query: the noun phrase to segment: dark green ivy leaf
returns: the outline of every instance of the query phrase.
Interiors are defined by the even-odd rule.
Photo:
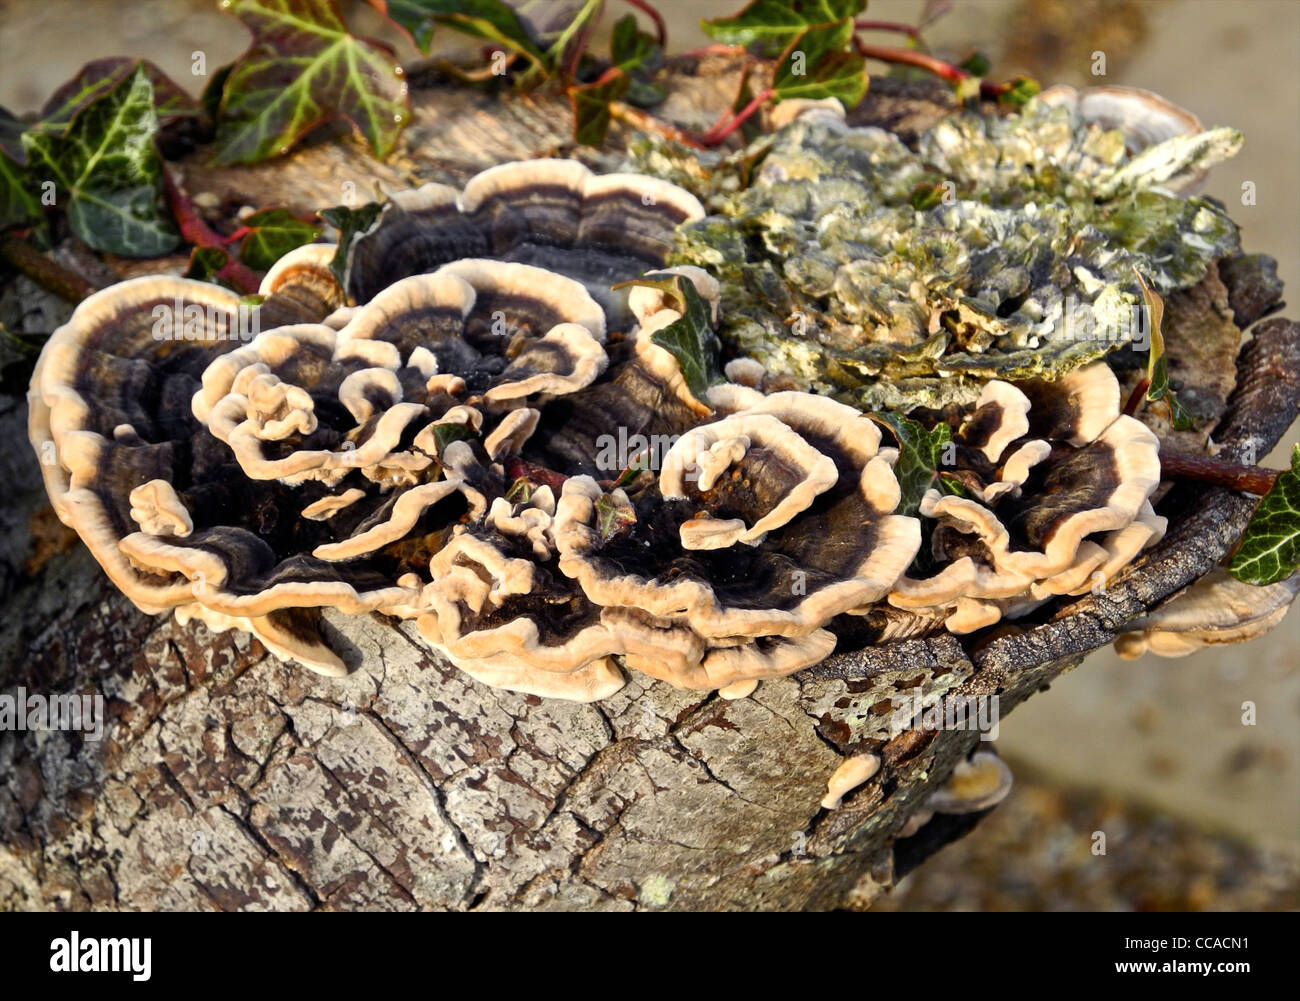
[[[945,423],[939,423],[930,431],[921,424],[897,413],[881,412],[867,415],[873,420],[889,429],[898,442],[899,458],[895,466],[895,474],[900,485],[901,499],[894,513],[915,517],[918,513],[921,500],[925,493],[935,485],[945,446],[951,441],[951,428]],[[951,493],[958,493],[951,482],[952,476],[938,480],[945,491]]]
[[[345,206],[339,206],[319,211],[320,217],[339,231],[338,248],[331,262],[331,270],[344,289],[348,288],[348,263],[354,241],[372,230],[376,226],[386,207],[383,203],[371,202],[355,210]]]
[[[55,182],[58,201],[65,206],[72,230],[93,249],[133,257],[156,257],[169,252],[181,242],[173,222],[161,204],[161,161],[152,142],[159,127],[152,86],[144,67],[139,67],[113,89],[80,110],[63,134],[37,129],[26,132],[22,138],[32,169]]]
[[[372,4],[408,34],[421,52],[428,54],[436,25],[442,25],[463,33],[498,43],[510,51],[520,54],[535,64],[540,64],[544,57],[515,10],[502,0],[371,0]]]
[[[581,145],[598,146],[603,142],[611,121],[610,102],[621,99],[630,87],[630,77],[617,67],[612,67],[592,83],[570,87],[568,91],[574,115],[574,128],[575,142]]]
[[[1293,448],[1290,468],[1280,473],[1274,485],[1259,503],[1246,529],[1228,568],[1232,576],[1246,583],[1263,586],[1281,581],[1300,568],[1300,444]]]
[[[728,44],[756,47],[760,54],[773,58],[781,53],[809,27],[852,19],[864,9],[867,0],[753,0],[734,16],[701,21],[701,28],[715,40]]]
[[[21,135],[27,129],[27,125],[3,107],[0,107],[0,155],[6,156],[18,165],[26,165],[26,155],[21,142]]]
[[[436,452],[440,458],[443,454],[447,446],[453,442],[475,438],[476,434],[472,428],[458,423],[446,423],[433,425]]]
[[[683,276],[652,271],[632,281],[614,285],[615,289],[638,284],[658,289],[669,298],[671,307],[682,314],[678,320],[651,335],[651,341],[671,353],[677,361],[688,387],[697,400],[704,401],[707,389],[722,380],[720,361],[720,342],[712,326],[709,307],[699,295],[693,283]]]
[[[57,89],[43,107],[38,128],[65,134],[77,114],[118,87],[138,69],[143,69],[153,87],[154,105],[160,119],[198,116],[203,113],[202,106],[158,67],[148,60],[119,57],[109,57],[89,62],[70,80]]]
[[[263,271],[269,270],[273,264],[290,251],[302,245],[314,242],[321,234],[321,228],[299,219],[282,207],[256,212],[246,218],[242,224],[251,231],[241,240],[240,259],[252,268]]]
[[[387,156],[410,116],[409,98],[403,71],[394,52],[383,43],[349,34],[334,0],[226,0],[225,8],[245,23],[254,37],[250,49],[234,64],[224,82],[218,117],[214,161],[219,164],[253,163],[286,152],[307,132],[328,119],[345,118],[363,136],[376,156]]]
[[[643,65],[653,58],[658,53],[658,45],[650,35],[639,30],[635,15],[627,14],[616,22],[613,29],[611,41],[611,59],[613,64],[628,72]]]
[[[773,88],[777,100],[797,98],[819,100],[831,97],[838,99],[848,108],[856,106],[865,94],[868,84],[863,57],[848,50],[854,31],[852,19],[846,19],[839,22],[811,27],[796,37],[782,54],[774,71]]]
[[[666,91],[650,80],[651,72],[661,61],[662,53],[656,39],[638,28],[635,15],[627,14],[615,23],[611,43],[611,62],[629,76],[629,85],[625,96],[629,103],[639,107],[649,107],[661,102],[666,96]]]
[[[28,224],[41,218],[42,212],[40,203],[34,192],[34,183],[25,167],[0,151],[0,229]]]
[[[188,267],[183,277],[201,281],[218,282],[217,274],[228,262],[229,258],[227,253],[223,249],[215,247],[196,247],[192,251]]]

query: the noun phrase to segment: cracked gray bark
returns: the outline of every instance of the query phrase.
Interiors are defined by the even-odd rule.
[[[0,396],[0,467],[10,502],[0,510],[0,581],[8,613],[0,621],[0,691],[103,694],[109,715],[102,741],[62,732],[0,734],[0,905],[7,909],[778,909],[864,907],[907,869],[978,819],[938,817],[910,839],[896,840],[905,821],[979,739],[975,730],[908,731],[890,738],[879,706],[900,690],[945,697],[998,695],[1004,714],[1112,638],[1121,627],[1214,566],[1240,534],[1253,502],[1224,490],[1175,490],[1160,506],[1171,518],[1170,534],[1103,594],[1078,600],[1047,621],[976,643],[946,636],[840,653],[797,677],[763,683],[751,698],[730,702],[632,676],[626,688],[598,705],[577,705],[487,689],[429,654],[402,625],[332,616],[329,623],[352,645],[353,674],[336,682],[285,665],[244,634],[219,634],[139,612],[111,586],[80,543],[52,518],[25,435],[25,404]],[[459,180],[494,162],[552,152],[563,145],[568,111],[562,100],[496,101],[434,84],[415,94],[417,117],[392,163],[377,165],[351,146],[329,143],[255,170],[217,171],[186,164],[189,191],[211,190],[229,204],[284,204],[304,210],[339,201],[340,182]],[[1241,358],[1238,385],[1216,434],[1229,456],[1266,453],[1294,417],[1300,397],[1300,327],[1286,320],[1261,322]],[[711,123],[735,92],[734,66],[708,64],[678,76],[662,116],[697,131]],[[913,135],[951,107],[943,88],[902,90],[873,82],[873,93],[855,116]],[[819,808],[827,779],[846,753],[879,752],[884,766],[836,812]],[[10,326],[30,330],[58,322],[60,308],[27,282],[4,285]],[[614,161],[626,134],[619,129],[595,163]]]

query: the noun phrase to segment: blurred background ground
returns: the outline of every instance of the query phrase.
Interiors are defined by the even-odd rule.
[[[997,746],[1018,776],[1017,790],[974,833],[934,858],[877,907],[883,910],[982,909],[1297,909],[1300,900],[1300,617],[1294,613],[1264,640],[1177,660],[1120,661],[1108,651],[1100,652],[1004,721]],[[1233,125],[1246,134],[1245,150],[1216,171],[1205,192],[1228,204],[1247,248],[1276,256],[1291,302],[1300,304],[1300,0],[953,0],[950,12],[924,32],[935,54],[960,60],[974,48],[991,58],[995,79],[1026,71],[1044,84],[1126,83],[1155,90],[1213,124]],[[192,74],[195,52],[203,52],[209,72],[236,57],[245,48],[246,32],[211,0],[0,0],[0,104],[17,113],[33,111],[88,59],[117,54],[147,56],[196,94],[207,80]],[[733,13],[742,0],[658,0],[675,51],[706,43],[697,19]],[[354,30],[389,38],[405,60],[417,53],[363,2],[345,0],[343,7]],[[915,24],[923,0],[870,0],[869,18]],[[1265,464],[1285,466],[1296,429]],[[1244,181],[1255,182],[1256,204],[1240,203]],[[1096,51],[1106,53],[1106,76],[1091,74]],[[1256,725],[1242,725],[1243,702],[1256,705]],[[1106,855],[1092,854],[1098,831],[1106,834]],[[899,44],[899,35],[880,35],[880,44]],[[442,44],[453,48],[464,41],[448,34]]]

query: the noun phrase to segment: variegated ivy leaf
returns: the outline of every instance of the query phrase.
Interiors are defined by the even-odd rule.
[[[703,401],[708,388],[722,380],[720,357],[720,342],[712,326],[710,310],[689,279],[677,274],[650,272],[632,281],[614,285],[614,289],[637,285],[643,285],[657,289],[667,296],[673,309],[682,314],[679,319],[652,334],[650,340],[673,355],[691,392],[698,400]]]
[[[29,176],[53,181],[59,204],[65,207],[71,229],[92,248],[133,258],[162,256],[181,242],[173,222],[161,204],[162,167],[153,141],[159,127],[153,90],[146,68],[140,66],[108,92],[80,108],[63,132],[32,129],[21,137],[29,160]]]
[[[404,73],[394,52],[383,43],[349,34],[334,0],[223,0],[223,6],[247,25],[254,38],[251,47],[234,65],[226,78],[219,107],[214,161],[219,164],[251,163],[285,153],[308,131],[325,121],[342,118],[350,122],[378,157],[387,156],[411,114]]]
[[[881,412],[867,415],[873,420],[890,430],[898,444],[899,457],[894,469],[900,487],[901,499],[894,513],[916,517],[925,492],[938,484],[947,493],[963,493],[960,483],[953,478],[939,474],[945,447],[951,440],[951,428],[945,423],[939,423],[930,431],[921,424],[897,413]]]
[[[119,57],[111,57],[92,61],[83,66],[74,77],[57,89],[44,105],[37,128],[64,134],[79,112],[115,89],[138,69],[143,69],[153,87],[154,103],[160,120],[203,115],[203,107],[157,66],[148,60]]]
[[[1300,568],[1300,444],[1293,448],[1290,468],[1280,473],[1272,488],[1260,501],[1246,529],[1227,571],[1234,577],[1250,584],[1263,586],[1283,580]]]
[[[283,208],[273,208],[256,212],[246,218],[242,224],[250,230],[243,238],[240,248],[240,258],[246,264],[258,270],[269,270],[276,261],[293,249],[316,240],[321,235],[321,228],[296,217]]]

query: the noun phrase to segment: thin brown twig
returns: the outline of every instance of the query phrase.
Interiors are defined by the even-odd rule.
[[[1262,496],[1270,491],[1281,471],[1257,466],[1242,465],[1211,457],[1161,452],[1160,459],[1163,478],[1191,480],[1210,483]]]
[[[1130,394],[1124,406],[1123,413],[1128,416],[1133,416],[1137,413],[1150,386],[1150,381],[1148,377],[1143,377],[1136,384]]]
[[[26,240],[9,233],[0,239],[0,258],[47,290],[68,302],[75,304],[80,302],[103,287],[66,267],[39,251]]]

